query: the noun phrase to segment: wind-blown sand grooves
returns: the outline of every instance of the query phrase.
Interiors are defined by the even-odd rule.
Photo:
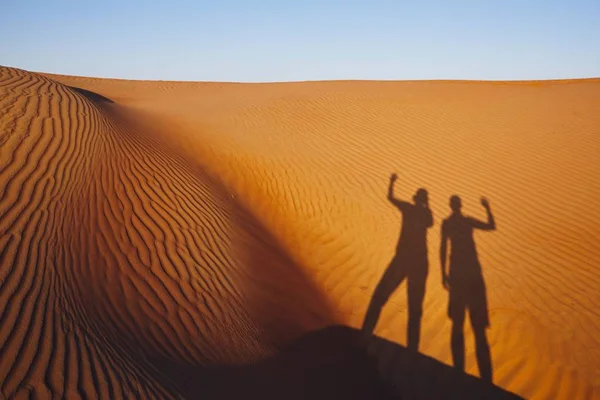
[[[32,392],[39,398],[174,398],[191,396],[182,378],[204,382],[210,368],[226,365],[249,365],[278,357],[280,350],[308,333],[337,323],[359,328],[374,289],[393,256],[402,219],[386,198],[390,173],[399,173],[396,195],[408,201],[419,186],[428,189],[435,223],[428,233],[429,269],[423,312],[420,353],[452,366],[446,292],[442,287],[439,269],[440,223],[449,214],[448,199],[455,192],[463,198],[465,213],[483,219],[479,196],[489,197],[498,230],[474,234],[487,288],[491,327],[488,332],[496,385],[525,398],[600,399],[600,79],[535,82],[316,82],[265,84],[126,81],[40,74],[2,67],[0,77],[0,396],[24,398]],[[403,283],[384,308],[375,333],[389,342],[371,345],[385,379],[394,380],[397,369],[389,343],[406,344],[406,289]],[[466,372],[478,376],[472,335],[466,326]],[[196,381],[194,396],[200,396],[203,387]]]

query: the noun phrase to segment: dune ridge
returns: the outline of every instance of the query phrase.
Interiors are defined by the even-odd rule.
[[[210,179],[152,138],[145,137],[117,119],[102,105],[57,82],[17,70],[3,69],[2,188],[2,305],[2,393],[10,398],[28,391],[43,397],[171,397],[178,392],[160,369],[164,359],[181,367],[212,363],[243,362],[270,354],[278,341],[332,321],[319,293],[311,293],[305,278],[258,222]],[[281,317],[282,308],[293,317],[272,327],[272,316]],[[259,292],[251,275],[263,276]]]
[[[489,333],[496,385],[527,398],[600,398],[600,317],[596,306],[600,301],[599,186],[600,166],[600,79],[535,82],[398,82],[352,81],[253,84],[129,81],[41,74],[5,67],[0,68],[0,288],[0,392],[8,398],[33,393],[39,397],[176,398],[183,394],[176,376],[196,367],[254,362],[276,354],[279,348],[304,334],[338,322],[359,328],[374,287],[392,257],[402,220],[386,200],[387,181],[391,172],[399,172],[398,195],[408,200],[419,186],[429,189],[435,224],[428,234],[430,268],[423,314],[421,353],[451,365],[446,294],[438,277],[439,224],[449,213],[447,202],[451,193],[462,195],[466,213],[482,218],[477,199],[483,194],[491,200],[499,230],[476,238],[488,290],[491,322]],[[406,295],[402,286],[384,309],[375,333],[393,342],[405,345]],[[394,361],[375,346],[383,375],[394,375]],[[467,372],[477,376],[470,331],[467,327]]]

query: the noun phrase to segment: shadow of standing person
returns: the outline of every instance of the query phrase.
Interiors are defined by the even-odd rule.
[[[425,284],[428,272],[428,263],[426,238],[427,229],[433,225],[433,218],[428,203],[428,192],[424,189],[418,189],[413,198],[415,204],[400,200],[394,197],[394,184],[397,179],[397,175],[392,173],[388,191],[388,200],[402,212],[402,227],[395,255],[375,290],[366,313],[362,329],[364,335],[372,335],[383,307],[391,295],[402,282],[407,278],[408,312],[407,343],[408,350],[418,351],[423,300],[425,292]]]
[[[450,198],[451,215],[443,221],[441,229],[441,246],[440,251],[443,287],[449,290],[449,297],[448,314],[452,321],[451,348],[454,367],[464,372],[465,358],[464,334],[463,329],[466,309],[469,309],[469,316],[475,339],[477,362],[482,380],[492,382],[492,369],[490,351],[485,329],[489,326],[489,320],[485,285],[477,252],[474,239],[474,229],[487,230],[495,230],[496,226],[489,203],[485,198],[481,198],[481,203],[487,212],[487,222],[483,222],[462,214],[462,206],[461,199],[455,195]],[[447,241],[450,242],[450,259],[449,274],[446,271]]]

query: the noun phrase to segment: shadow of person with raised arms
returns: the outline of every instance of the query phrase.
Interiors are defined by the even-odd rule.
[[[452,319],[451,348],[454,367],[464,372],[465,360],[465,350],[463,329],[466,309],[468,309],[471,324],[475,338],[476,356],[481,378],[486,381],[492,382],[492,369],[490,351],[486,335],[486,329],[489,325],[489,319],[485,285],[477,252],[474,239],[474,229],[493,231],[496,227],[489,203],[485,198],[481,198],[481,203],[487,212],[487,222],[483,222],[462,214],[462,205],[460,197],[455,195],[450,198],[451,215],[443,221],[441,229],[441,245],[440,249],[442,280],[442,284],[449,292],[448,316]],[[450,264],[448,273],[446,267],[448,240],[450,244]]]
[[[428,271],[427,242],[426,244],[427,231],[433,224],[433,218],[428,203],[428,192],[424,189],[418,189],[413,198],[415,204],[400,200],[394,197],[394,185],[397,179],[397,174],[391,174],[388,192],[388,200],[399,209],[402,214],[402,227],[395,255],[375,290],[367,310],[362,330],[365,335],[372,335],[383,307],[391,295],[402,282],[407,278],[408,312],[407,343],[408,349],[416,352],[419,346],[420,328],[426,280]]]

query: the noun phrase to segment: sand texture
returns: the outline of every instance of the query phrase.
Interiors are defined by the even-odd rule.
[[[331,398],[375,390],[381,378],[395,395],[445,397],[450,377],[431,385],[409,387],[407,374],[425,370],[453,377],[447,292],[442,285],[439,257],[442,221],[450,215],[449,196],[461,195],[464,213],[485,221],[481,195],[489,199],[497,230],[474,232],[485,284],[490,327],[487,332],[497,393],[536,399],[600,399],[600,79],[518,82],[407,81],[403,82],[349,81],[255,84],[115,80],[52,75],[0,67],[0,398],[226,398],[254,392],[279,398]],[[407,283],[395,290],[381,312],[367,356],[353,346],[374,290],[394,256],[403,217],[387,199],[390,174],[398,173],[394,196],[409,202],[417,188],[427,188],[434,223],[427,233],[429,269],[422,308],[419,361],[407,366]],[[472,329],[466,320],[465,385],[481,385]]]

